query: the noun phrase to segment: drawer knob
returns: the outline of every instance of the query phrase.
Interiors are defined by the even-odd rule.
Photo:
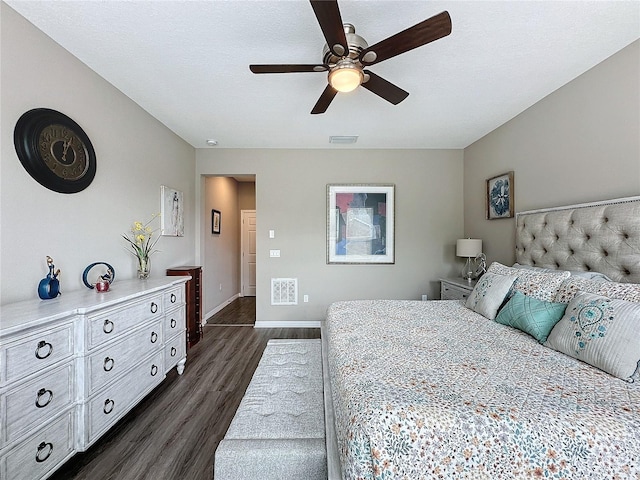
[[[44,341],[40,341],[37,345],[35,352],[35,354],[36,358],[40,359],[44,359],[48,357],[52,354],[53,350],[53,346],[49,343]],[[42,349],[46,349],[46,353],[41,352]]]
[[[155,313],[154,314],[158,311],[158,305],[154,302],[152,302],[150,308],[151,313]]]
[[[155,376],[156,375],[158,371],[158,367],[154,364],[151,367],[151,376]]]
[[[112,370],[114,366],[115,362],[114,359],[107,356],[104,360],[103,367],[104,371],[108,372]]]
[[[103,329],[104,333],[108,334],[112,332],[114,329],[114,323],[108,319],[105,319],[103,326]]]
[[[156,332],[152,332],[150,337],[151,343],[156,343],[158,339],[158,336]]]
[[[176,355],[177,351],[178,350],[174,347],[171,347],[170,354],[171,357],[174,357]]]
[[[170,297],[170,301],[171,303],[175,303],[177,299],[176,295],[173,292]]]
[[[106,399],[104,403],[104,406],[103,411],[105,414],[109,414],[113,411],[115,404],[115,402],[111,399]]]
[[[36,462],[40,463],[46,461],[53,452],[53,447],[52,443],[48,442],[43,442],[38,446],[37,450],[36,457],[35,455]]]
[[[39,408],[43,408],[47,406],[52,400],[54,395],[52,391],[47,389],[41,388],[37,393],[37,397],[35,403],[36,407]],[[42,401],[43,397],[45,397],[47,401]]]
[[[170,324],[171,328],[175,328],[177,324],[176,320],[172,318],[170,322]]]

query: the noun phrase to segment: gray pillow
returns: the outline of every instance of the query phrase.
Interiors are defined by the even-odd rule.
[[[491,320],[495,318],[498,310],[503,303],[517,277],[508,275],[502,275],[490,273],[485,273],[478,281],[466,302],[466,307],[482,315]]]
[[[568,305],[564,316],[555,326],[549,335],[545,346],[561,352],[590,364],[612,375],[630,382],[640,382],[640,320],[640,304],[579,291]]]

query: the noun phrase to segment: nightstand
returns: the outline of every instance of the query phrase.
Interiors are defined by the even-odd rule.
[[[441,300],[448,300],[465,299],[469,296],[477,282],[477,280],[468,281],[460,277],[454,278],[441,278]]]

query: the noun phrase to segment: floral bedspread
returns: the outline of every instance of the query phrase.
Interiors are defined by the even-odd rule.
[[[589,479],[640,479],[640,388],[539,344],[525,333],[486,319],[466,308],[458,301],[353,301],[335,303],[329,309],[325,332],[328,337],[328,355],[336,420],[337,437],[344,477],[348,479],[503,479],[526,478]]]

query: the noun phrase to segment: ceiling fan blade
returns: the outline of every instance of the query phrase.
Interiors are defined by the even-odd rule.
[[[334,98],[338,92],[330,85],[327,86],[316,103],[311,112],[311,114],[321,114],[325,112]]]
[[[369,47],[362,51],[359,57],[362,64],[366,66],[375,64],[424,45],[446,36],[450,34],[452,30],[451,18],[448,12],[444,11],[411,27]]]
[[[336,0],[310,0],[310,2],[329,48],[334,54],[340,57],[348,53],[348,46],[340,13],[338,4]]]
[[[409,94],[409,93],[370,71],[364,70],[365,75],[369,75],[369,80],[363,83],[361,86],[391,103],[396,105],[403,101]]]
[[[329,69],[328,65],[318,64],[281,64],[263,65],[260,64],[256,65],[249,65],[250,71],[256,74],[281,73],[311,72],[323,72]]]

